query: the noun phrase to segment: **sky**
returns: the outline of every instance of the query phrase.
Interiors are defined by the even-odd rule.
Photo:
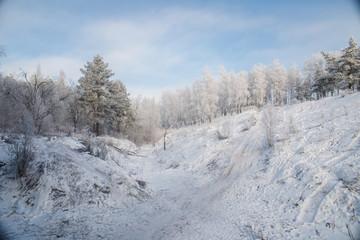
[[[97,54],[101,55],[115,74],[114,78],[123,81],[133,97],[139,94],[146,96],[159,96],[163,90],[188,86],[202,75],[203,69],[208,68],[216,76],[221,65],[229,71],[250,71],[254,65],[262,64],[269,65],[276,59],[288,69],[295,63],[300,70],[305,60],[322,50],[334,51],[347,47],[349,38],[353,36],[360,43],[360,3],[348,0],[232,0],[224,1],[202,0],[166,1],[152,0],[114,1],[76,0],[0,0],[0,45],[7,56],[0,58],[0,73],[19,75],[22,69],[29,74],[34,73],[39,65],[43,74],[52,78],[57,78],[61,71],[65,72],[67,81],[74,83],[82,76],[80,69]]]

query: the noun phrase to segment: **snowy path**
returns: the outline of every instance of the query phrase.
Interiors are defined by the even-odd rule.
[[[141,154],[149,157],[138,159],[135,156],[132,160],[137,160],[142,166],[138,168],[140,173],[136,174],[138,178],[145,181],[148,188],[150,188],[152,192],[152,199],[147,202],[142,203],[144,208],[148,208],[152,209],[146,217],[148,220],[145,224],[138,222],[143,226],[138,226],[139,231],[130,233],[129,238],[134,239],[163,239],[169,230],[177,226],[177,223],[182,222],[196,210],[196,203],[198,198],[200,186],[199,178],[195,176],[192,172],[173,168],[167,169],[165,165],[161,164],[154,153],[151,151],[154,149],[145,149]]]

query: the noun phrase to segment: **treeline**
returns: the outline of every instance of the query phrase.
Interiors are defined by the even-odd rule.
[[[353,90],[360,90],[360,50],[353,38],[350,38],[348,47],[337,52],[333,53],[321,52],[321,54],[313,55],[312,59],[306,61],[304,65],[303,71],[298,70],[295,64],[288,70],[276,59],[270,66],[260,65],[255,65],[250,72],[244,72],[236,73],[233,71],[228,71],[223,67],[220,68],[217,79],[212,75],[208,69],[205,69],[201,78],[196,81],[189,87],[177,89],[176,92],[165,91],[162,95],[160,104],[161,120],[161,124],[163,128],[174,127],[179,127],[207,122],[211,122],[213,118],[241,112],[243,107],[251,106],[255,106],[259,108],[269,103],[276,105],[290,104],[303,101],[320,99],[329,95],[333,95],[348,89]]]
[[[80,69],[84,76],[79,79],[79,85],[69,86],[65,81],[65,75],[62,71],[57,79],[52,79],[48,77],[44,77],[39,67],[36,73],[30,76],[23,71],[19,77],[11,75],[0,78],[0,95],[1,99],[0,108],[0,131],[40,135],[54,134],[91,133],[97,136],[101,134],[125,134],[133,126],[134,118],[131,106],[131,102],[125,86],[120,80],[111,80],[113,74],[101,57],[97,54],[92,62],[88,62],[84,69]]]
[[[61,73],[57,80],[42,76],[40,68],[35,74],[29,76],[24,71],[19,78],[11,75],[0,78],[0,132],[30,132],[34,134],[55,134],[90,133],[98,136],[104,134],[125,136],[137,143],[148,143],[157,141],[160,135],[160,129],[177,128],[185,126],[210,122],[217,117],[240,113],[244,107],[253,106],[260,108],[269,103],[276,105],[290,104],[303,101],[319,99],[348,89],[360,91],[360,50],[354,39],[350,38],[348,47],[337,52],[333,53],[322,52],[307,60],[301,72],[294,64],[288,71],[277,59],[270,66],[260,65],[255,65],[250,72],[241,72],[227,71],[224,67],[220,67],[217,78],[206,68],[201,77],[190,86],[171,91],[164,91],[159,102],[152,98],[137,97],[130,100],[126,87],[120,80],[112,80],[113,74],[101,57],[97,55],[80,70],[83,75],[79,80],[77,85],[69,86],[65,81],[65,74]]]

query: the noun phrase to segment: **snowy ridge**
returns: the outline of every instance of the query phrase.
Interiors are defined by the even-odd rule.
[[[0,155],[1,159],[0,186],[1,194],[0,221],[11,239],[349,239],[348,230],[357,238],[360,234],[360,93],[355,93],[344,97],[333,97],[314,102],[308,102],[276,108],[277,120],[274,132],[274,144],[272,148],[267,147],[263,124],[262,111],[253,109],[199,126],[171,130],[167,138],[167,151],[162,150],[163,143],[139,148],[130,142],[107,137],[94,139],[105,144],[100,146],[103,150],[100,157],[88,154],[83,141],[68,136],[51,139],[35,138],[36,166],[43,165],[44,171],[37,187],[26,192],[19,191],[10,172],[10,155],[8,143],[0,142]],[[218,133],[225,125],[231,130],[220,139]]]

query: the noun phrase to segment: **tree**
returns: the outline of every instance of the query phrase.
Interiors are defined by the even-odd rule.
[[[59,106],[59,103],[65,99],[56,94],[54,81],[47,77],[48,78],[43,77],[41,73],[40,67],[38,67],[37,73],[33,75],[28,80],[28,76],[26,72],[22,72],[23,81],[17,81],[11,78],[8,78],[8,81],[5,81],[4,91],[5,89],[5,95],[11,98],[15,101],[22,105],[25,111],[21,114],[21,118],[26,119],[28,127],[28,129],[34,129],[34,134],[40,134],[43,130],[45,121],[48,117],[52,115]]]
[[[131,108],[131,103],[125,85],[120,80],[112,81],[109,79],[115,74],[108,68],[108,64],[104,62],[102,57],[100,55],[96,55],[92,62],[88,62],[84,69],[79,70],[85,75],[79,79],[79,84],[80,84],[79,88],[81,92],[81,97],[79,100],[80,105],[85,109],[88,123],[92,126],[92,130],[98,137],[100,134],[100,125],[106,123],[108,127],[120,131],[125,127],[131,125],[134,120]]]
[[[338,61],[339,69],[339,76],[341,83],[342,89],[346,88],[351,89],[355,86],[360,86],[360,50],[358,47],[357,49],[357,44],[352,36],[349,41],[349,46],[341,51],[341,56]]]
[[[229,111],[229,99],[230,95],[229,90],[229,76],[225,68],[226,67],[221,66],[219,71],[218,96],[219,96],[218,105],[221,115],[222,115],[226,116]]]
[[[72,91],[71,87],[66,83],[66,76],[64,72],[60,70],[60,73],[58,77],[54,82],[55,86],[55,91],[56,99],[59,99],[58,107],[57,107],[52,115],[53,117],[53,122],[52,124],[54,128],[58,131],[70,133],[71,131],[70,110],[70,106]]]
[[[295,64],[294,63],[288,72],[288,78],[287,82],[288,82],[287,88],[288,88],[287,92],[288,96],[288,103],[292,104],[293,99],[297,98],[298,100],[298,91],[300,90],[302,77],[300,72],[297,68]]]
[[[164,91],[163,92],[161,98],[161,113],[160,111],[161,122],[162,128],[167,129],[171,127],[178,127],[177,114],[178,106],[177,102],[177,97],[175,94],[168,90]]]
[[[145,98],[139,99],[139,103],[136,112],[135,129],[133,129],[136,133],[135,140],[136,138],[136,142],[141,143],[145,142],[148,143],[154,143],[158,140],[160,123],[160,116],[159,105],[156,101],[154,97],[150,98],[144,97]]]
[[[131,109],[131,102],[125,86],[119,79],[115,81],[108,81],[106,85],[106,105],[104,108],[107,124],[113,129],[115,129],[120,132],[133,124],[134,120],[133,113]]]
[[[266,100],[266,92],[268,83],[266,78],[267,74],[267,69],[265,65],[261,65],[259,66],[255,65],[251,71],[249,75],[249,88],[252,101],[257,107],[260,107],[264,105]]]
[[[201,121],[207,121],[211,122],[213,117],[215,117],[217,109],[218,96],[216,91],[216,87],[214,79],[209,70],[209,69],[206,68],[203,72],[203,76],[193,85],[194,89],[196,86],[197,90],[197,94],[196,94],[192,97],[198,97],[198,109],[199,117]]]
[[[357,46],[357,44],[352,36],[349,41],[349,45],[347,48],[340,50],[339,54],[322,51],[321,53],[326,61],[327,69],[332,80],[337,88],[342,90],[349,89],[354,89],[356,86],[359,90],[360,82],[360,50]]]
[[[81,96],[81,92],[79,88],[80,87],[72,87],[71,91],[72,91],[69,98],[69,114],[70,120],[73,126],[75,134],[78,131],[80,122],[82,122],[81,119],[84,119],[84,110],[80,101]]]
[[[241,108],[247,104],[248,99],[250,95],[248,89],[248,80],[249,76],[247,72],[243,71],[236,75],[236,82],[234,86],[235,92],[236,92],[235,96],[236,98],[236,109],[237,113],[241,113],[242,109]]]
[[[92,130],[98,137],[100,134],[100,124],[104,122],[105,115],[106,101],[105,103],[106,90],[105,88],[110,79],[114,74],[109,68],[108,70],[108,64],[104,62],[102,57],[100,55],[96,55],[92,62],[87,62],[87,65],[85,65],[85,69],[79,69],[85,75],[80,78],[79,82],[81,91],[83,91],[82,96],[80,99],[81,105],[86,109],[87,113],[87,118],[89,122],[92,126]]]
[[[276,59],[269,68],[267,75],[268,81],[269,81],[268,98],[272,104],[276,104],[281,105],[279,104],[283,103],[286,98],[287,78],[287,74],[286,70],[284,66],[280,64],[279,60]]]

